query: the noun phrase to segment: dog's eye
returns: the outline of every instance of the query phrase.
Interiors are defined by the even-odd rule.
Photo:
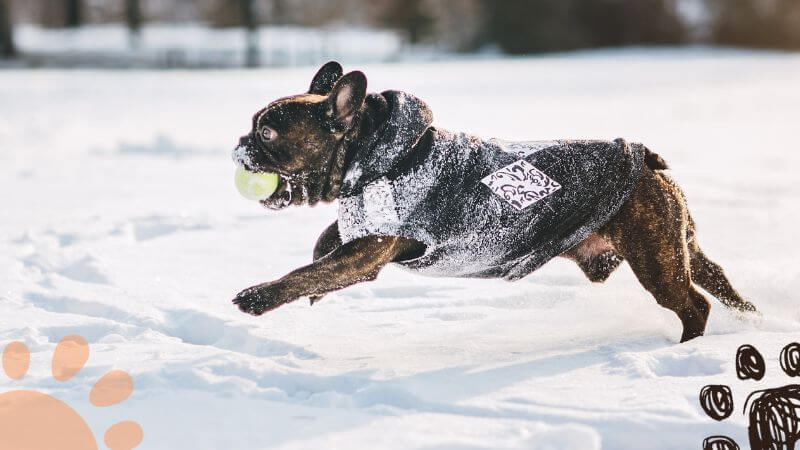
[[[268,142],[273,140],[278,137],[277,136],[277,132],[271,128],[267,126],[261,128],[260,133],[262,139],[266,142]]]

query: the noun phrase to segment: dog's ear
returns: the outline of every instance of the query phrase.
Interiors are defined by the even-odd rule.
[[[343,75],[343,68],[337,61],[330,61],[322,66],[315,75],[311,83],[309,90],[310,94],[326,95],[330,93],[335,84]]]
[[[330,110],[329,114],[337,121],[348,128],[352,123],[353,119],[362,106],[366,97],[367,89],[367,78],[362,72],[358,71],[348,73],[338,80],[334,86],[330,94],[328,99]]]

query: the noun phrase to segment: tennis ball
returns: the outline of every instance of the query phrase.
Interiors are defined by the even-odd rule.
[[[256,173],[248,171],[241,167],[237,167],[235,174],[235,184],[240,194],[247,199],[256,201],[268,199],[277,189],[279,182],[279,178],[278,174],[272,173]]]

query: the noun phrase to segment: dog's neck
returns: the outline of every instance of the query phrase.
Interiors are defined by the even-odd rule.
[[[369,94],[355,119],[353,126],[347,131],[331,156],[329,161],[324,199],[329,202],[338,198],[346,172],[353,160],[365,137],[369,136],[385,123],[389,116],[389,106],[387,101],[381,94]]]

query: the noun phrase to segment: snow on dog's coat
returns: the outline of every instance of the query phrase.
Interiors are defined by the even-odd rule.
[[[613,141],[572,141],[512,142],[485,140],[462,133],[453,133],[432,127],[432,114],[424,102],[406,93],[388,91],[381,94],[390,106],[389,118],[363,141],[348,169],[340,195],[339,228],[344,243],[369,235],[400,236],[417,240],[427,245],[425,255],[400,264],[416,271],[435,276],[519,279],[581,242],[611,219],[628,198],[642,170],[646,149],[638,144],[629,144],[620,139]]]

